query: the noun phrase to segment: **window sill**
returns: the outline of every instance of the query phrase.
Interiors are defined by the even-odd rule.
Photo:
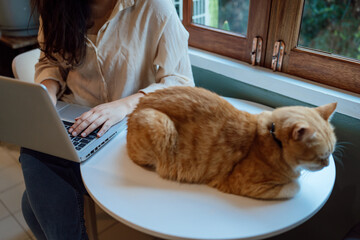
[[[189,52],[191,63],[194,66],[214,72],[244,83],[271,91],[297,100],[317,106],[333,102],[337,102],[338,104],[336,111],[343,114],[359,119],[360,119],[360,94],[357,94],[309,81],[301,78],[278,72],[273,72],[268,69],[260,67],[252,66],[246,63],[208,52],[190,47]]]

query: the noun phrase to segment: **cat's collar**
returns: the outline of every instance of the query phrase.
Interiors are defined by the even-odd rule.
[[[271,126],[270,132],[274,140],[278,145],[281,149],[282,147],[282,143],[275,135],[275,123],[273,122]]]

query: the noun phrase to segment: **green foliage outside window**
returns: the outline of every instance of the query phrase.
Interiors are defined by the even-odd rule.
[[[209,13],[211,17],[210,19],[210,23],[209,25],[210,27],[219,28],[218,16],[219,14],[219,0],[213,0],[209,1]]]
[[[219,0],[219,19],[218,17],[219,24],[219,28],[223,28],[221,29],[234,32],[244,35],[248,34],[247,33],[248,19],[249,13],[249,0]]]
[[[204,21],[207,26],[228,31],[239,33],[246,36],[247,30],[249,11],[249,0],[210,0],[206,1],[202,0],[196,2],[193,7],[193,17],[197,17],[196,13],[200,15],[205,13],[207,14],[203,17],[207,20]],[[204,24],[200,20],[196,19],[194,22],[198,24]],[[201,5],[206,3],[207,12],[206,10],[201,8]]]
[[[310,48],[319,50],[360,60],[360,0],[306,0],[304,10],[299,41],[299,45]]]

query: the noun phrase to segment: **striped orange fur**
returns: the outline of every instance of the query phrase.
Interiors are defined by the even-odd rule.
[[[171,87],[154,92],[142,98],[134,111],[128,118],[127,148],[130,158],[139,165],[152,168],[163,178],[181,182],[208,184],[224,192],[261,199],[280,199],[293,197],[299,191],[298,179],[301,168],[317,171],[329,164],[329,156],[334,150],[336,139],[333,129],[329,122],[329,118],[336,108],[336,103],[329,104],[315,108],[311,108],[298,106],[278,108],[271,112],[265,111],[259,114],[252,114],[238,110],[218,95],[205,89],[193,87]],[[274,135],[282,144],[277,143],[270,132],[273,122],[276,127]]]

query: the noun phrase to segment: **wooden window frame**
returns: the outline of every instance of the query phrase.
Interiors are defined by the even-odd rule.
[[[263,44],[266,45],[266,40],[269,18],[270,0],[250,0],[249,11],[249,22],[254,23],[248,26],[247,34],[246,36],[196,24],[192,23],[192,0],[183,0],[183,23],[190,34],[189,43],[190,46],[219,54],[250,63],[251,59],[251,49],[253,38],[260,36],[263,38]],[[263,64],[266,56],[262,56],[261,60],[261,64]]]
[[[349,91],[360,94],[360,61],[321,52],[297,46],[299,36],[303,10],[305,0],[250,0],[248,33],[246,37],[236,34],[226,32],[195,24],[191,22],[192,12],[192,0],[183,0],[183,22],[190,34],[189,43],[190,46],[219,54],[249,63],[251,62],[250,56],[253,38],[259,36],[263,38],[263,51],[260,65],[271,69],[271,66],[274,44],[281,39],[285,44],[285,53],[282,65],[282,72],[307,79],[319,83]]]
[[[285,48],[285,54],[283,62],[282,71],[283,72],[310,80],[323,84],[353,92],[360,93],[360,61],[321,52],[297,46],[300,33],[300,29],[304,4],[306,0],[294,0],[290,1],[278,0],[272,0],[269,29],[269,35],[266,53],[265,67],[270,67],[271,63],[273,43],[278,40],[282,40],[286,43]]]

